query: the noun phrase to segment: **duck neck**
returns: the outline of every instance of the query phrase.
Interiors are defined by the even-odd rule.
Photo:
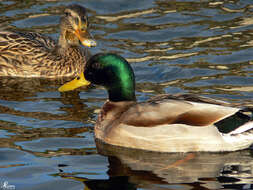
[[[122,101],[136,101],[135,90],[135,78],[134,73],[131,67],[127,64],[128,65],[121,64],[121,66],[118,66],[116,70],[114,71],[114,75],[107,78],[111,78],[105,87],[106,87],[108,91],[109,99],[111,101],[117,102]]]
[[[87,68],[85,70],[85,75],[88,80],[95,84],[104,86],[107,89],[109,97],[109,101],[117,102],[122,101],[136,101],[135,92],[135,78],[133,70],[129,64],[124,58],[119,56],[115,54],[104,54],[100,53],[102,54],[97,54],[90,59],[87,64]],[[88,73],[94,73],[93,74]]]
[[[135,87],[134,84],[124,83],[125,81],[122,83],[122,81],[119,81],[118,83],[113,85],[112,87],[108,88],[109,100],[114,102],[125,101],[136,101],[135,91]],[[118,84],[119,82],[121,84]]]
[[[78,39],[74,36],[75,35],[67,31],[62,31],[58,40],[57,49],[59,54],[65,54],[65,53],[68,49],[78,47],[79,43]]]
[[[60,34],[58,42],[58,47],[63,48],[69,47],[68,46],[68,45],[67,41],[64,36],[63,34]]]

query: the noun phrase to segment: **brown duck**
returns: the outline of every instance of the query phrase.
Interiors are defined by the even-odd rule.
[[[64,14],[61,18],[60,23],[60,34],[57,44],[52,38],[33,32],[22,32],[0,31],[0,76],[29,77],[39,77],[50,78],[74,76],[80,73],[83,69],[87,59],[88,54],[87,49],[81,47],[81,44],[89,47],[96,46],[96,43],[93,39],[88,30],[89,24],[86,9],[79,5],[71,5],[65,9]]]

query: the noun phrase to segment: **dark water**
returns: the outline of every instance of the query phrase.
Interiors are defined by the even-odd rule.
[[[17,190],[39,190],[122,189],[153,189],[157,190],[176,189],[253,189],[253,161],[252,150],[222,154],[193,153],[187,154],[163,154],[117,149],[99,144],[96,146],[93,136],[93,126],[100,108],[108,95],[102,87],[92,87],[61,95],[57,90],[62,81],[34,80],[26,80],[7,78],[0,78],[0,189],[11,189],[10,185],[14,185]],[[144,1],[126,0],[81,0],[73,2],[87,6],[91,24],[91,30],[99,45],[91,50],[92,54],[99,52],[115,52],[120,54],[130,61],[136,74],[138,100],[144,100],[159,93],[192,93],[202,95],[240,104],[252,105],[253,63],[253,0],[148,0]],[[60,15],[64,7],[74,1],[40,0],[24,0],[8,1],[2,0],[0,4],[0,28],[5,29],[15,29],[19,31],[36,31],[57,39],[59,30],[58,25]]]

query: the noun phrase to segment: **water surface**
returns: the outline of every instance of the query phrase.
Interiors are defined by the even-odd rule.
[[[233,153],[219,154],[198,153],[180,154],[163,154],[121,149],[104,145],[93,140],[93,128],[99,109],[107,98],[107,94],[103,88],[95,86],[80,89],[74,92],[61,94],[57,90],[62,81],[31,79],[0,78],[0,190],[5,181],[19,190],[40,190],[53,189],[57,190],[104,189],[154,189],[158,190],[169,189],[252,189],[253,177],[252,149]],[[143,101],[155,95],[163,93],[192,93],[227,101],[237,104],[252,105],[253,63],[253,5],[251,0],[232,0],[228,1],[210,0],[148,0],[144,1],[124,0],[84,0],[74,1],[40,0],[28,1],[0,1],[0,28],[21,31],[32,31],[39,32],[57,39],[59,32],[59,19],[65,6],[75,3],[85,6],[88,10],[91,24],[91,30],[98,44],[96,48],[89,49],[93,55],[98,52],[115,52],[125,57],[131,64],[135,72],[137,85],[137,97],[139,101]]]

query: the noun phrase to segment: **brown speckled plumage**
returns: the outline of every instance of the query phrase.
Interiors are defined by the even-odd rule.
[[[78,5],[72,5],[65,9],[65,14],[61,19],[60,25],[61,31],[58,43],[49,37],[33,32],[22,32],[0,31],[0,76],[34,77],[40,77],[51,78],[67,76],[74,76],[78,74],[83,70],[88,54],[87,49],[81,47],[80,40],[92,40],[90,35],[88,32],[88,21],[85,8]]]

